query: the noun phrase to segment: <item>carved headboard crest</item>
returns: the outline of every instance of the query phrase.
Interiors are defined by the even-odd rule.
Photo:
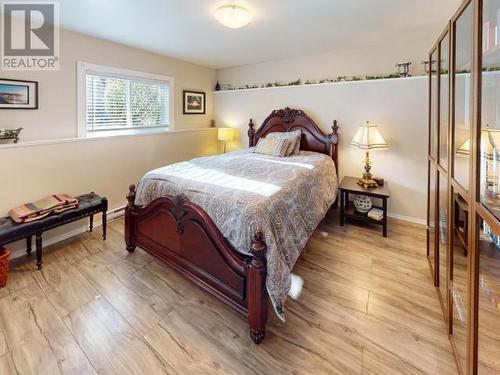
[[[281,117],[282,117],[283,122],[288,123],[289,123],[296,117],[300,115],[305,115],[305,114],[302,110],[292,109],[289,107],[285,107],[287,108],[276,110],[275,110],[270,114],[273,115],[277,115]]]

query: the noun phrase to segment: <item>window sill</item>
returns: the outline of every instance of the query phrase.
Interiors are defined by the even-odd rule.
[[[169,127],[162,126],[164,127],[160,127],[152,128],[154,127],[146,128],[127,129],[119,130],[104,130],[92,132],[87,133],[87,135],[81,138],[103,138],[121,136],[145,135],[152,134],[156,134],[167,133],[171,131]]]
[[[139,136],[162,135],[173,135],[178,133],[208,131],[218,129],[214,127],[209,127],[207,128],[200,128],[186,129],[170,130],[163,128],[163,131],[157,131],[161,129],[152,129],[157,132],[139,133],[134,134],[128,133],[129,134],[102,135],[104,136],[64,138],[40,140],[26,141],[20,141],[16,144],[12,143],[0,144],[0,150],[4,149],[28,147],[59,144],[66,143],[82,142],[126,138]]]

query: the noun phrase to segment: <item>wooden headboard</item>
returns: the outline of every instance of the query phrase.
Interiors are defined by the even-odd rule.
[[[333,122],[332,129],[332,133],[326,135],[302,110],[292,109],[288,107],[283,109],[275,110],[266,118],[261,126],[257,130],[253,129],[255,125],[252,119],[250,119],[248,132],[249,140],[249,147],[255,146],[260,138],[272,132],[287,132],[295,130],[302,130],[300,150],[311,151],[325,154],[331,156],[338,169],[338,128],[336,119]]]

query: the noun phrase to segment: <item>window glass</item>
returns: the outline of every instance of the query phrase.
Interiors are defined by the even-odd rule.
[[[469,3],[456,22],[456,45],[455,62],[456,66],[455,81],[455,105],[454,112],[455,116],[454,129],[454,140],[455,144],[454,161],[454,172],[453,177],[464,189],[468,190],[469,186],[470,131],[471,115],[471,92],[472,88],[471,75],[472,41],[473,30],[472,29],[472,8]]]
[[[86,73],[86,127],[88,132],[107,130],[117,130],[133,128],[169,126],[169,86],[168,82],[145,81],[138,78],[128,77],[111,76],[97,73]]]
[[[458,356],[462,369],[466,369],[467,357],[467,327],[468,323],[467,319],[468,293],[468,260],[469,252],[467,247],[468,239],[468,205],[458,194],[454,194],[454,218],[453,245],[451,251],[452,263],[451,298],[451,306],[447,307],[452,310],[452,334]]]
[[[500,174],[500,8],[500,0],[483,0],[483,6],[482,73],[482,101],[481,108],[480,161],[480,200],[488,209],[500,220],[500,190],[499,186]],[[496,374],[500,372],[500,233],[496,232],[485,222],[480,221],[479,246],[479,284],[478,307],[478,374]]]
[[[500,373],[500,264],[500,233],[494,233],[492,229],[484,222],[482,222],[479,238],[479,275],[478,316],[478,374],[496,374]]]
[[[448,258],[447,254],[448,238],[448,223],[449,219],[448,206],[447,204],[448,200],[447,180],[446,176],[441,173],[439,175],[439,190],[438,194],[439,204],[439,230],[438,235],[439,241],[438,245],[439,259],[439,288],[445,307],[447,304],[447,269],[448,269],[447,264]]]
[[[431,56],[431,60],[430,64],[431,70],[431,75],[430,84],[431,88],[430,115],[430,127],[429,131],[430,153],[431,156],[436,157],[437,151],[437,133],[437,113],[438,93],[438,89],[437,82],[438,84],[437,71],[437,49]]]
[[[448,153],[448,129],[449,107],[449,38],[447,33],[446,35],[440,44],[441,48],[440,81],[440,87],[439,132],[439,162],[442,167],[447,168],[448,158],[447,151]]]
[[[500,0],[485,0],[483,4],[484,8],[483,17],[483,32],[482,51],[483,55],[482,80],[481,134],[480,139],[480,196],[481,202],[500,220],[500,51]]]
[[[429,207],[428,230],[428,255],[433,271],[435,268],[435,263],[436,227],[436,222],[435,218],[436,210],[436,168],[429,162],[430,173],[429,184]]]

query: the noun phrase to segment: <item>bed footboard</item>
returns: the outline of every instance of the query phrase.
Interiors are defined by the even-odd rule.
[[[175,269],[199,286],[236,310],[248,317],[251,338],[258,344],[263,340],[267,321],[268,299],[265,283],[267,273],[266,254],[266,245],[261,231],[255,233],[250,250],[251,256],[245,256],[236,251],[222,235],[207,213],[200,207],[189,201],[184,195],[158,198],[143,208],[135,205],[135,186],[131,184],[127,197],[128,203],[125,213],[125,239],[127,251],[132,252],[138,246]]]

